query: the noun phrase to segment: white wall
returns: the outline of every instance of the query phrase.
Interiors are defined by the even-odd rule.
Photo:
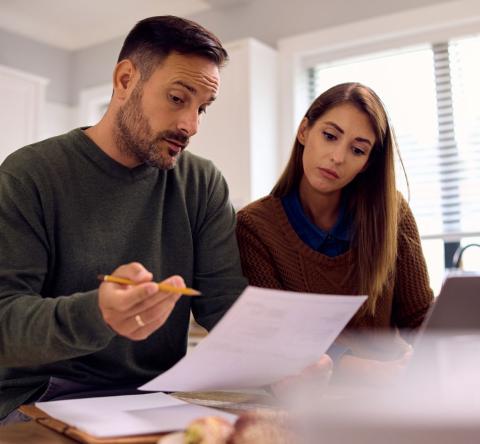
[[[249,39],[251,47],[250,53],[249,76],[250,87],[249,91],[250,113],[250,165],[251,187],[249,199],[245,203],[263,196],[269,193],[275,183],[279,166],[278,145],[279,103],[278,74],[278,58],[277,51],[255,40]]]
[[[46,98],[50,101],[67,104],[71,103],[71,53],[65,50],[32,40],[16,34],[0,29],[0,65],[5,66],[33,75],[45,78],[49,80],[46,91]],[[0,3],[0,15],[1,13],[1,1]]]
[[[45,91],[48,81],[46,79],[6,67],[0,66],[0,95],[2,102],[2,106],[0,109],[0,163],[13,151],[18,148],[34,141],[38,138],[39,134],[38,129],[41,116],[45,102]]]
[[[293,1],[277,0],[251,0],[240,4],[222,8],[215,8],[189,16],[214,32],[225,42],[233,41],[248,37],[252,37],[275,48],[280,39],[308,32],[334,27],[342,24],[351,23],[402,11],[446,3],[452,0],[337,0],[333,1],[319,0],[297,0]]]
[[[46,102],[44,106],[44,111],[40,117],[39,128],[39,133],[38,140],[42,140],[51,137],[67,132],[76,127],[82,125],[78,121],[78,108],[60,103],[50,102]]]
[[[225,45],[231,57],[228,65],[222,69],[220,92],[216,101],[207,111],[207,115],[203,117],[198,134],[192,138],[189,150],[212,160],[224,175],[229,185],[231,197],[234,205],[238,208],[269,192],[276,177],[277,163],[277,62],[275,50],[253,39],[246,39]]]
[[[77,123],[77,109],[64,104],[46,101],[46,91],[48,83],[48,79],[8,67],[0,66],[0,95],[1,99],[0,116],[0,163],[12,152],[30,143],[68,131]]]

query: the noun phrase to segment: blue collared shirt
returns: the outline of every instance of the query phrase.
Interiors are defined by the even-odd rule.
[[[341,203],[339,215],[336,223],[330,231],[323,230],[316,226],[306,215],[301,205],[298,190],[294,190],[286,196],[281,199],[289,221],[297,235],[311,248],[330,257],[336,257],[346,252],[350,247],[350,232],[351,222],[346,215],[345,208],[345,202]]]
[[[345,207],[345,202],[341,202],[339,214],[337,221],[332,229],[328,231],[323,230],[316,226],[306,215],[301,205],[298,190],[294,190],[286,196],[281,199],[284,208],[289,221],[297,235],[311,248],[330,257],[335,257],[344,253],[350,248],[351,230],[351,221],[346,214]],[[346,347],[334,342],[326,352],[336,365],[343,356],[351,351]]]

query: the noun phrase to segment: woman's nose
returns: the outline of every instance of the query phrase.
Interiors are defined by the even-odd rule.
[[[344,162],[345,161],[346,151],[346,147],[342,145],[337,145],[336,147],[332,149],[331,154],[331,160],[336,164],[340,164]]]

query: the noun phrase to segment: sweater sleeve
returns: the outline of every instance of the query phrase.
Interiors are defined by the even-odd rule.
[[[197,322],[205,328],[210,331],[235,301],[248,284],[242,274],[237,242],[235,236],[235,213],[230,201],[227,184],[219,171],[214,168],[209,185],[207,208],[206,214],[195,236],[195,270],[194,285],[204,296],[192,299],[192,312]]]
[[[259,231],[254,219],[245,209],[239,212],[237,219],[237,227],[236,231],[242,265],[243,272],[248,280],[250,285],[267,288],[280,289],[284,287],[275,268],[271,252],[267,246]]]
[[[401,329],[415,329],[422,323],[433,299],[433,293],[430,287],[428,272],[415,219],[406,201],[402,198],[400,206],[400,222],[398,230],[398,250],[395,281],[392,320],[394,324]]]
[[[103,321],[98,307],[96,291],[56,297],[44,293],[45,278],[50,262],[50,247],[45,228],[45,221],[40,194],[33,184],[27,184],[4,170],[0,170],[0,363],[1,367],[15,367],[44,364],[87,354],[105,347],[114,334]]]

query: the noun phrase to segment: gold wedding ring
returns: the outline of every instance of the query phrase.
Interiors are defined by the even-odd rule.
[[[144,327],[146,325],[145,323],[139,314],[137,314],[134,318],[136,322],[139,327]]]

